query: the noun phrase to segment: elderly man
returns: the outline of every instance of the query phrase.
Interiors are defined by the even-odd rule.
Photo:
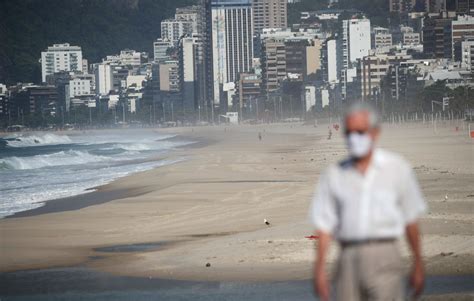
[[[319,241],[314,274],[316,292],[323,301],[329,300],[330,290],[325,268],[326,258],[330,242],[333,237],[337,240],[341,248],[340,256],[335,275],[335,300],[403,300],[404,295],[401,258],[397,246],[397,239],[405,233],[413,255],[413,264],[410,281],[415,296],[419,296],[423,290],[424,274],[420,245],[418,225],[418,218],[427,209],[412,168],[402,157],[382,149],[375,148],[380,131],[376,113],[369,107],[359,104],[351,107],[345,118],[345,134],[349,155],[347,159],[330,167],[321,175],[310,212],[312,221],[316,228]]]

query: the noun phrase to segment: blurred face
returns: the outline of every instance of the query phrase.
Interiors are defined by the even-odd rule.
[[[347,116],[345,121],[346,123],[346,140],[349,153],[353,158],[357,159],[361,159],[366,157],[370,155],[374,147],[375,142],[378,138],[379,132],[379,128],[370,128],[370,116],[369,112],[365,111],[361,111],[359,112],[355,112]]]

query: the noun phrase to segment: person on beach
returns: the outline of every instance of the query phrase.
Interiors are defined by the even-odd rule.
[[[408,162],[396,154],[375,147],[380,131],[377,115],[371,108],[362,104],[356,104],[351,107],[345,117],[345,135],[349,154],[348,158],[337,164],[332,165],[321,175],[310,210],[310,217],[316,229],[319,240],[314,271],[314,287],[321,300],[326,301],[330,299],[330,286],[325,268],[326,259],[330,243],[333,237],[339,244],[341,250],[336,268],[334,287],[334,296],[336,300],[403,300],[405,296],[403,280],[403,266],[396,240],[405,234],[413,256],[413,265],[411,270],[410,283],[415,298],[421,295],[424,284],[424,271],[421,253],[418,219],[426,210],[426,205],[414,173]]]

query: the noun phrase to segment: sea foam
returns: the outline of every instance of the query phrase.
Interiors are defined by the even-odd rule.
[[[11,136],[3,138],[7,141],[7,146],[12,147],[24,147],[44,145],[67,144],[72,142],[70,138],[66,135],[57,135],[48,133],[43,135],[35,135],[15,136]]]

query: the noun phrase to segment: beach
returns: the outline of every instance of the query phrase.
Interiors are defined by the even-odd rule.
[[[308,210],[319,175],[330,164],[344,158],[346,151],[341,131],[332,130],[332,138],[328,140],[328,125],[309,126],[298,123],[291,124],[226,126],[160,129],[155,131],[163,135],[169,134],[198,143],[176,149],[159,159],[173,160],[179,158],[178,162],[120,178],[90,193],[51,202],[45,206],[0,220],[1,254],[0,271],[4,273],[19,271],[79,266],[120,277],[140,277],[190,281],[268,282],[279,281],[302,281],[312,278],[315,242],[306,237],[314,234],[308,216]],[[427,274],[431,276],[474,275],[474,139],[468,138],[467,129],[454,129],[457,124],[448,122],[434,129],[430,123],[385,124],[379,146],[402,154],[413,165],[430,210],[421,220],[423,248]],[[334,243],[328,261],[334,262],[339,249]],[[400,247],[407,261],[409,252],[404,242],[400,240]],[[472,296],[474,289],[462,294]],[[266,218],[271,225],[263,224]]]

